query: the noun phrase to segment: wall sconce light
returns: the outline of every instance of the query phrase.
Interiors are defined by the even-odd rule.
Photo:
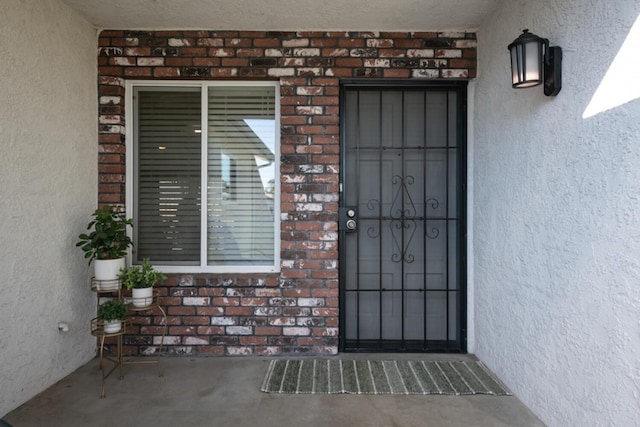
[[[555,46],[553,47],[549,46],[549,40],[539,37],[525,29],[521,35],[508,46],[510,52],[512,76],[512,88],[526,88],[536,86],[544,83],[544,94],[547,96],[555,96],[560,92],[562,85],[561,71],[562,57],[562,48]]]

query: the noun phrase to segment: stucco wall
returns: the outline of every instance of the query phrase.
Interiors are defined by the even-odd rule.
[[[640,425],[640,246],[640,99],[585,119],[582,115],[640,12],[640,4],[634,0],[600,1],[528,0],[505,0],[479,30],[479,77],[475,85],[473,167],[473,209],[475,352],[549,426]],[[564,86],[557,98],[544,97],[541,87],[517,91],[511,88],[507,45],[520,34],[524,27],[564,48]]]
[[[89,322],[95,312],[95,298],[88,285],[89,269],[74,244],[97,203],[97,91],[95,62],[97,41],[95,30],[77,15],[57,0],[3,0],[0,17],[0,144],[2,152],[0,162],[0,295],[0,417],[88,361],[94,355],[95,341],[89,333]],[[70,332],[60,333],[57,327],[59,321],[69,322]]]

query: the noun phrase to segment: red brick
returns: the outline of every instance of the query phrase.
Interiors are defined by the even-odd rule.
[[[225,347],[223,346],[198,346],[197,351],[198,354],[205,355],[212,355],[221,356],[225,354]]]
[[[213,58],[207,57],[205,58],[194,58],[193,60],[193,64],[194,66],[198,66],[215,67],[220,66],[221,62],[220,58]]]
[[[351,48],[360,47],[364,47],[365,45],[365,39],[360,38],[358,39],[339,39],[338,42],[338,46],[343,47]]]
[[[249,316],[253,315],[253,308],[251,307],[226,307],[225,310],[225,314],[228,316]]]
[[[309,76],[279,76],[281,87],[281,154],[297,161],[281,163],[282,269],[281,274],[211,274],[171,275],[158,290],[162,292],[161,303],[168,313],[166,321],[172,330],[171,337],[182,337],[181,345],[192,345],[193,352],[200,355],[281,354],[285,347],[308,347],[314,352],[335,351],[339,321],[338,298],[339,293],[337,232],[338,204],[332,197],[339,194],[340,125],[339,78],[359,76],[362,69],[375,71],[382,78],[410,78],[412,69],[393,67],[393,58],[405,58],[409,49],[416,51],[425,49],[424,39],[437,39],[438,33],[383,32],[379,34],[311,31],[291,32],[232,31],[138,31],[104,30],[99,39],[100,53],[97,59],[99,74],[99,96],[118,96],[121,102],[99,105],[103,122],[99,130],[99,203],[123,203],[125,182],[124,157],[124,78],[190,78],[179,74],[183,67],[204,67],[211,77],[265,79],[271,67],[290,69],[299,74],[310,72]],[[441,70],[443,60],[446,64],[444,76],[475,76],[477,51],[473,44],[475,34],[470,34],[457,49],[439,50],[437,54],[441,59],[419,64],[425,70]],[[139,327],[157,343],[163,329],[164,318],[155,312],[136,316],[136,325],[131,332],[140,333]],[[182,306],[182,296],[196,296],[212,299],[212,306]],[[350,57],[351,50],[362,48],[379,56],[368,59],[370,67],[364,67],[363,57]],[[269,306],[269,298],[290,298],[304,306]],[[149,344],[133,344],[135,340],[127,343],[125,351],[129,354],[136,354]],[[212,345],[185,342],[184,337],[211,337]],[[283,56],[264,57],[266,48],[282,51]],[[322,212],[307,211],[307,202],[322,207]],[[252,335],[224,335],[238,330],[249,331]],[[309,331],[303,318],[310,317],[315,329]],[[323,307],[305,306],[315,299],[322,301]],[[146,45],[149,34],[156,43],[153,48]],[[269,321],[270,325],[259,325],[260,321]],[[389,58],[381,63],[375,58]]]
[[[282,328],[278,327],[270,326],[261,327],[263,326],[257,326],[255,329],[254,334],[257,335],[270,335],[277,336],[281,335],[282,331]]]
[[[180,72],[178,68],[166,67],[158,67],[153,70],[153,75],[156,77],[176,77],[180,76]]]
[[[192,315],[196,312],[194,307],[186,306],[170,306],[172,307],[168,307],[167,313],[171,315],[180,316],[187,316]]]
[[[165,65],[168,67],[173,67],[192,66],[194,63],[194,58],[183,58],[167,57],[165,60]]]

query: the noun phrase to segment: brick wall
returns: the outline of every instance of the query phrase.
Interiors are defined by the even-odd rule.
[[[99,36],[99,200],[101,204],[125,204],[124,84],[126,79],[278,79],[281,85],[281,273],[257,275],[173,275],[158,289],[162,296],[161,303],[168,313],[167,349],[171,354],[226,355],[305,353],[337,353],[339,331],[337,217],[339,197],[339,82],[341,78],[442,79],[466,79],[476,77],[476,38],[474,33],[333,32],[143,31],[104,30]],[[154,353],[160,341],[162,317],[154,313],[134,318],[134,330],[124,338],[126,353]]]

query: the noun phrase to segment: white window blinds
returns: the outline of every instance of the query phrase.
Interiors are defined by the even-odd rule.
[[[137,103],[137,131],[136,170],[137,184],[135,188],[136,209],[134,215],[134,250],[136,262],[146,258],[165,264],[187,264],[196,265],[200,263],[200,194],[201,178],[200,89],[190,90],[186,89],[174,90],[153,88],[138,91],[135,99]]]
[[[274,257],[274,206],[273,193],[269,192],[275,178],[274,146],[275,120],[274,88],[210,87],[208,95],[208,173],[207,258],[209,264],[272,264]]]
[[[202,87],[139,87],[134,89],[134,134],[133,167],[134,263],[148,257],[155,265],[176,266],[198,266],[205,270],[216,267],[261,266],[277,269],[277,206],[273,205],[277,187],[276,86],[202,85]],[[202,195],[201,188],[206,182],[206,192]],[[200,209],[206,202],[206,211]]]

